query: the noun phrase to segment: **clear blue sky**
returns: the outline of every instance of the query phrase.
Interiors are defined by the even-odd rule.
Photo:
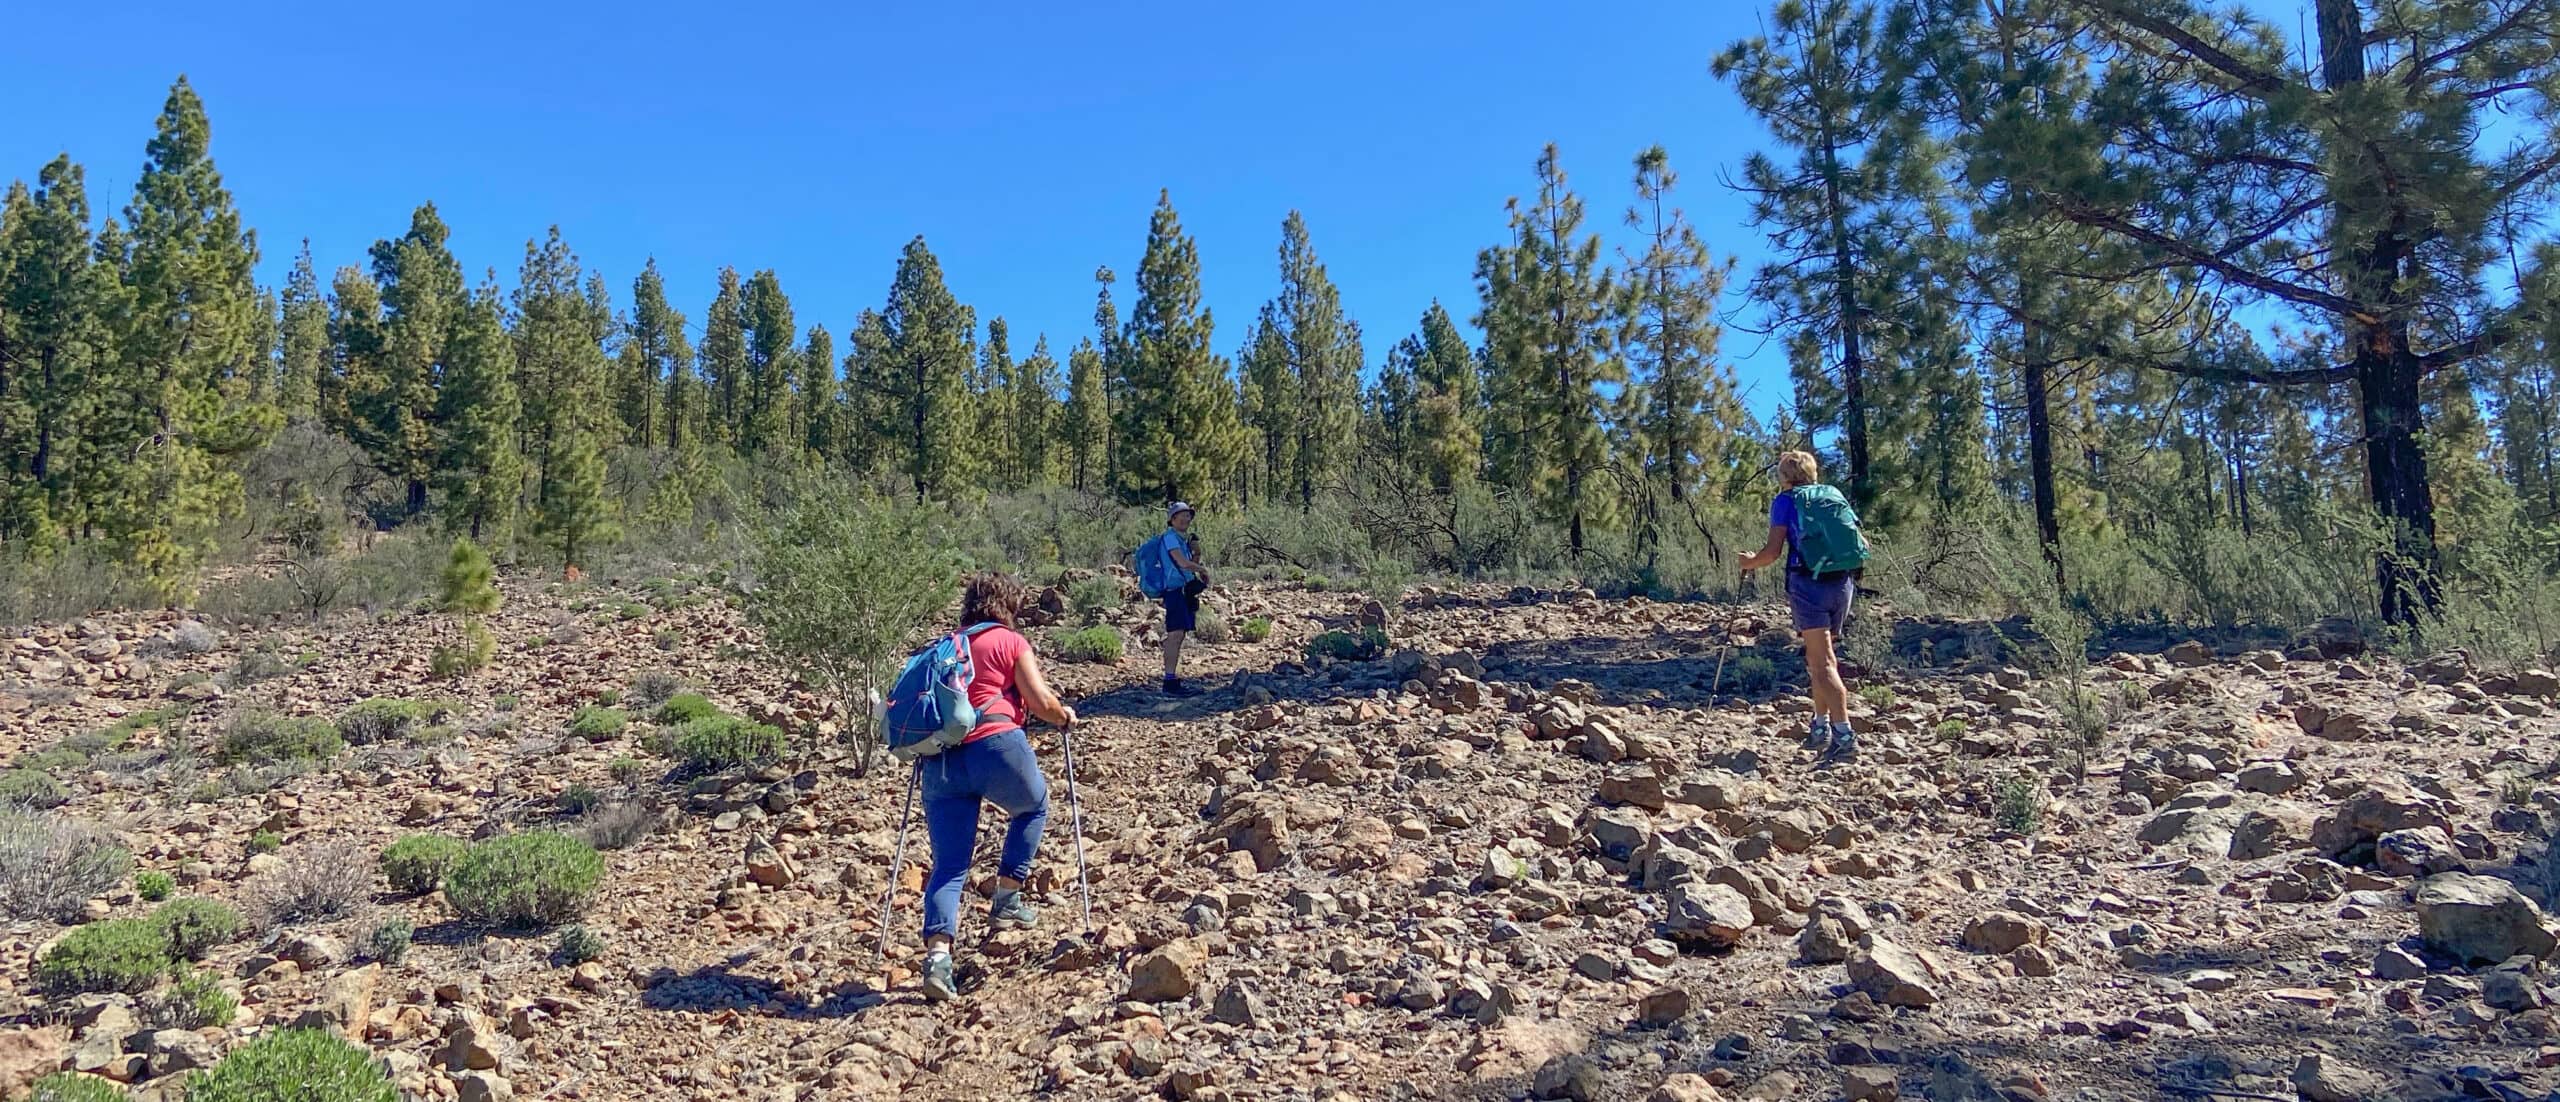
[[[924,233],[962,300],[1011,323],[1018,353],[1044,330],[1060,355],[1090,329],[1094,268],[1115,268],[1124,305],[1157,189],[1168,188],[1199,248],[1220,351],[1233,354],[1257,305],[1274,291],[1279,222],[1300,208],[1376,364],[1437,296],[1463,323],[1473,312],[1473,255],[1502,236],[1504,198],[1526,191],[1541,143],[1556,141],[1594,227],[1619,243],[1633,155],[1658,141],[1683,177],[1679,198],[1716,252],[1754,266],[1764,241],[1720,179],[1762,141],[1760,127],[1708,70],[1718,48],[1756,29],[1758,5],[1737,0],[1417,3],[1184,4],[1107,2],[867,6],[817,3],[121,4],[104,24],[96,7],[40,5],[13,12],[0,57],[0,178],[30,177],[57,151],[83,162],[101,214],[125,205],[167,85],[184,71],[209,105],[216,159],[262,246],[261,280],[279,286],[300,238],[308,237],[324,274],[402,229],[417,202],[438,203],[467,272],[495,267],[510,284],[525,242],[555,222],[626,307],[631,278],[653,254],[697,329],[720,265],[777,270],[799,316],[843,336],[861,309],[881,303],[903,242]],[[1754,408],[1766,414],[1787,392],[1778,342],[1730,331],[1725,342]]]

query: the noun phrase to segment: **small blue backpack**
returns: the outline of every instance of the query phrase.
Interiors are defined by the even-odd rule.
[[[902,762],[913,762],[959,745],[978,722],[978,712],[969,699],[969,687],[975,678],[969,638],[999,625],[985,622],[937,640],[909,658],[895,682],[884,709],[884,740],[892,755]]]
[[[1150,599],[1160,599],[1167,593],[1180,589],[1188,580],[1181,569],[1174,564],[1167,543],[1175,537],[1170,528],[1140,546],[1133,554],[1133,569],[1142,594]]]

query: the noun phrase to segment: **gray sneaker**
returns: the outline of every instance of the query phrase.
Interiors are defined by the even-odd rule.
[[[990,926],[999,929],[1009,928],[1028,929],[1036,925],[1038,912],[1023,899],[1019,890],[997,892],[992,900],[989,917]]]
[[[927,999],[934,1002],[948,1002],[958,998],[953,961],[950,953],[936,952],[927,955],[922,982],[922,990]]]
[[[1857,742],[1855,734],[1844,724],[1831,728],[1831,742],[1821,756],[1821,763],[1827,765],[1845,764],[1856,760]]]
[[[1827,753],[1834,739],[1833,729],[1827,717],[1817,716],[1811,721],[1806,738],[1803,743],[1804,748],[1819,754]]]

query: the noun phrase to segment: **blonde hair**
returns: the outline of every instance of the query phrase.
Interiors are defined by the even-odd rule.
[[[1777,471],[1782,482],[1791,487],[1818,483],[1820,479],[1817,459],[1811,452],[1802,450],[1792,450],[1780,454],[1777,463]]]

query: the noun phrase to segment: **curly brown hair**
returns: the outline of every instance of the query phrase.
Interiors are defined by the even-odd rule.
[[[1014,627],[1026,599],[1024,587],[1010,575],[999,571],[985,571],[974,575],[968,580],[963,597],[962,623],[963,627],[990,622],[999,623],[1009,628]]]

